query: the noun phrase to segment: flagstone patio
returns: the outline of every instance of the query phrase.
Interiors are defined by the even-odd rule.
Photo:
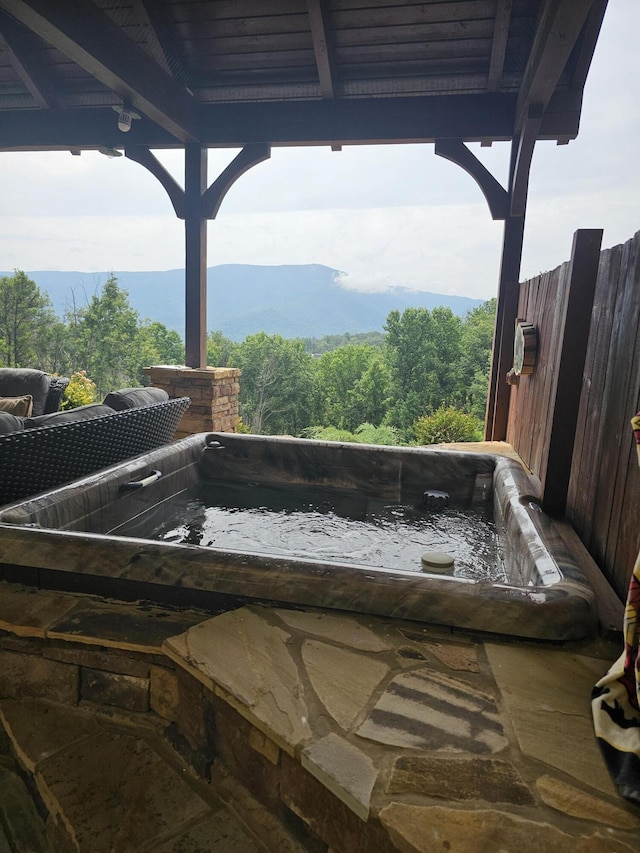
[[[32,792],[44,845],[55,839],[56,851],[160,851],[235,850],[428,851],[633,851],[640,835],[640,811],[620,798],[612,786],[593,737],[590,713],[590,688],[619,652],[616,641],[594,640],[561,646],[512,640],[498,636],[468,637],[448,629],[357,615],[253,606],[215,615],[170,611],[138,603],[126,604],[2,583],[0,593],[0,717],[11,742],[2,771]],[[4,849],[18,849],[8,834]]]

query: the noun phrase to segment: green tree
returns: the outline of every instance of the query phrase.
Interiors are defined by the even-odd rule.
[[[320,423],[352,431],[360,424],[367,422],[379,424],[385,415],[385,402],[388,392],[388,372],[380,349],[367,344],[342,346],[324,353],[315,363],[318,382],[318,413]]]
[[[139,314],[129,305],[127,292],[119,287],[115,276],[111,275],[99,291],[94,294],[86,307],[74,308],[68,319],[70,334],[73,340],[75,365],[77,369],[84,369],[96,384],[100,396],[136,381],[136,365],[140,365],[142,358],[138,336]]]
[[[209,332],[207,339],[207,365],[217,367],[225,367],[229,366],[229,360],[237,345],[231,340],[223,335],[220,330]]]
[[[230,365],[241,369],[240,391],[240,413],[243,421],[253,433],[272,434],[298,434],[313,422],[313,411],[315,380],[312,356],[305,351],[303,343],[299,340],[287,340],[278,335],[271,335],[261,332],[247,337],[244,342],[234,348]]]
[[[485,414],[495,321],[496,300],[494,298],[471,310],[464,319],[462,328],[460,369],[462,386],[461,403],[465,409],[479,418],[484,418]]]
[[[55,322],[56,318],[47,295],[41,293],[36,283],[23,272],[16,270],[13,276],[0,277],[0,364],[11,367],[42,367],[40,353],[44,349],[48,331]]]
[[[313,354],[319,355],[343,346],[361,344],[368,344],[378,347],[382,347],[385,342],[385,335],[377,331],[354,333],[347,332],[340,335],[327,335],[321,338],[311,337],[302,339],[306,350]]]
[[[410,435],[413,423],[423,414],[435,411],[438,407],[455,401],[459,388],[459,368],[461,337],[461,321],[449,308],[440,307],[430,310],[422,308],[408,308],[401,314],[393,310],[388,316],[386,324],[391,382],[390,408],[387,417],[388,422],[402,430],[406,438]]]
[[[144,374],[143,369],[152,365],[183,365],[185,358],[185,348],[181,337],[176,331],[168,328],[163,323],[146,321],[143,325],[138,328],[136,339],[131,351],[130,368],[131,375],[141,384],[148,384],[148,377]]]
[[[52,314],[51,321],[42,328],[38,334],[37,347],[38,351],[36,361],[37,366],[41,369],[53,374],[69,376],[73,369],[73,345],[67,325]]]

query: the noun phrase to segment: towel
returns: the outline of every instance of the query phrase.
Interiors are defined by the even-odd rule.
[[[623,633],[624,639],[624,650],[605,675],[597,683],[592,692],[592,711],[595,735],[609,772],[621,795],[636,804],[640,804],[640,555],[638,555],[630,583],[624,617]],[[640,412],[631,420],[640,463]]]

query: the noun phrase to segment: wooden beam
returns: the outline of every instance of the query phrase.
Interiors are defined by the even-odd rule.
[[[201,198],[206,188],[207,178],[207,149],[197,144],[185,146],[185,356],[186,366],[194,368],[203,368],[207,366],[206,341],[206,303],[207,285],[206,272],[207,250],[207,221],[201,214]]]
[[[163,43],[158,34],[156,23],[152,20],[151,15],[157,6],[150,6],[146,0],[131,0],[134,11],[144,27],[147,30],[149,39],[152,43],[158,63],[167,73],[172,74],[169,58]]]
[[[209,187],[203,195],[201,207],[202,216],[209,219],[214,219],[226,194],[238,178],[252,167],[270,158],[270,147],[265,144],[252,144],[244,148]]]
[[[161,67],[175,79],[182,86],[189,87],[192,82],[192,75],[183,64],[168,48],[169,40],[167,23],[156,0],[132,0],[133,7],[146,29],[152,42]]]
[[[348,99],[341,98],[310,101],[207,105],[202,108],[202,138],[209,144],[222,144],[266,142],[272,145],[321,144],[352,144],[384,142],[434,142],[438,138],[457,138],[469,141],[479,141],[484,138],[510,141],[513,131],[515,95],[485,93],[480,95],[428,96],[394,98]]]
[[[587,76],[591,63],[607,6],[608,0],[595,0],[584,27],[581,43],[570,78],[569,87],[572,91],[583,91]]]
[[[198,105],[201,143],[209,147],[242,147],[251,143],[266,143],[272,146],[373,144],[378,143],[433,142],[443,137],[469,142],[488,140],[508,141],[512,139],[515,116],[516,96],[507,92],[476,95],[357,99],[328,99],[315,101]],[[117,129],[112,108],[101,108],[36,111],[29,109],[11,111],[11,121],[0,122],[0,149],[26,150],[111,147],[122,147],[124,142],[154,148],[183,148],[172,133],[152,122],[136,121],[126,139]],[[573,137],[577,134],[580,105],[579,93],[562,93],[554,96],[543,118],[537,139]]]
[[[494,29],[487,85],[487,91],[496,91],[502,76],[507,45],[512,6],[512,0],[497,0],[494,24]]]
[[[321,97],[330,99],[336,97],[336,76],[330,30],[328,22],[328,12],[323,0],[307,0],[307,5],[316,62],[319,78]]]
[[[34,65],[28,52],[23,46],[24,32],[12,17],[0,10],[0,44],[3,44],[8,53],[11,64],[32,97],[37,106],[43,109],[55,108],[59,106],[59,101],[51,82],[43,72]]]
[[[121,31],[110,18],[89,0],[0,0],[0,8],[6,11],[114,92],[121,98],[183,143],[193,142],[199,138],[195,99]]]
[[[496,220],[504,220],[509,214],[510,201],[508,193],[470,150],[459,140],[436,140],[435,147],[435,154],[455,163],[465,170],[476,182],[482,191],[489,206],[492,218]]]
[[[527,118],[529,105],[534,105],[544,109],[553,95],[593,5],[598,0],[546,0],[543,8],[518,97],[515,128],[519,133]]]
[[[497,303],[491,372],[485,423],[485,440],[506,441],[508,418],[510,388],[506,380],[506,375],[513,362],[513,352],[519,293],[519,282],[524,230],[524,216],[518,217],[509,216],[505,221]]]

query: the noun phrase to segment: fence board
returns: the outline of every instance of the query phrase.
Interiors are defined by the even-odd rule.
[[[640,239],[632,242],[632,250],[629,264],[625,270],[624,291],[628,295],[623,312],[623,322],[617,336],[619,362],[616,367],[614,380],[618,380],[615,419],[621,426],[621,432],[617,462],[615,490],[612,503],[611,518],[605,549],[605,565],[612,566],[613,574],[617,574],[617,568],[614,564],[620,536],[627,526],[621,522],[625,508],[624,499],[630,474],[635,473],[630,464],[633,448],[632,432],[629,423],[630,417],[635,413],[638,399],[638,388],[640,381],[640,367],[638,363],[640,352],[639,330],[640,326]]]
[[[622,280],[614,318],[615,333],[612,339],[611,356],[608,367],[601,416],[605,418],[602,442],[602,453],[598,486],[594,509],[593,536],[591,544],[592,553],[599,564],[608,567],[608,572],[613,575],[613,567],[606,562],[608,538],[618,528],[613,513],[617,486],[624,487],[619,481],[621,456],[628,459],[628,450],[631,439],[629,421],[633,414],[628,409],[628,391],[631,378],[631,365],[638,328],[638,295],[634,294],[632,284],[634,275],[629,272],[635,268],[639,240],[625,243],[621,268]]]
[[[593,511],[602,451],[602,433],[604,426],[601,410],[607,371],[602,368],[607,362],[611,347],[615,306],[619,289],[622,246],[620,245],[601,253],[591,324],[591,331],[584,371],[572,470],[569,487],[568,502],[572,525],[580,530],[584,544],[589,548],[592,534]]]
[[[558,341],[559,347],[550,402],[549,416],[546,420],[544,474],[542,499],[544,510],[555,517],[565,515],[582,386],[582,382],[587,352],[602,238],[602,229],[582,229],[574,235],[571,263],[567,268],[562,288],[562,309],[557,312],[561,319],[558,329]]]

